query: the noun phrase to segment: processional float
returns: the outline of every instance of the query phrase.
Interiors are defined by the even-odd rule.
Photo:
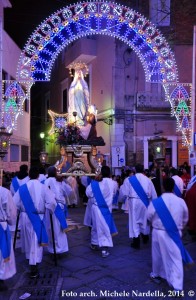
[[[60,146],[61,158],[56,165],[59,174],[64,175],[68,175],[83,176],[81,175],[95,176],[99,174],[101,170],[101,158],[97,152],[97,146],[104,146],[105,142],[101,136],[98,137],[96,128],[97,118],[97,111],[95,105],[91,104],[90,101],[88,85],[84,78],[88,73],[88,68],[86,64],[82,62],[74,62],[69,67],[70,76],[74,77],[69,89],[69,103],[68,112],[63,114],[59,114],[49,110],[48,112],[52,120],[52,127],[48,134],[56,133],[57,137],[56,143]],[[66,168],[62,167],[66,165]]]

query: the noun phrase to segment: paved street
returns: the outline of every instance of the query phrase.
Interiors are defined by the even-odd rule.
[[[11,279],[6,281],[10,288],[8,291],[0,294],[0,299],[5,300],[15,300],[25,293],[32,294],[28,299],[46,300],[69,299],[78,300],[87,299],[91,300],[126,299],[130,299],[134,300],[139,299],[173,299],[170,289],[165,281],[157,285],[148,278],[151,271],[151,253],[150,244],[146,245],[141,244],[141,250],[135,250],[130,247],[130,240],[128,237],[128,215],[119,210],[114,212],[114,217],[119,233],[113,240],[115,245],[110,251],[111,255],[106,258],[102,258],[99,251],[94,251],[90,249],[90,230],[82,225],[85,207],[81,206],[69,209],[69,226],[73,229],[68,232],[69,249],[69,253],[59,258],[56,267],[52,256],[45,251],[42,263],[39,268],[41,276],[37,279],[29,279],[28,274],[28,265],[19,247],[20,240],[17,240],[16,256],[17,268],[17,274]],[[192,269],[185,271],[184,286],[185,299],[196,299],[196,268],[195,265]],[[196,261],[196,244],[189,235],[185,233],[183,240],[194,261]]]

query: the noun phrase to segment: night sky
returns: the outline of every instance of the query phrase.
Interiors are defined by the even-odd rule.
[[[12,8],[4,8],[4,28],[11,37],[17,44],[20,48],[24,47],[28,39],[36,28],[39,25],[43,22],[45,18],[49,17],[49,16],[57,11],[62,8],[70,5],[71,4],[75,4],[79,2],[84,2],[80,0],[9,0],[12,5]],[[119,0],[117,1],[111,1],[116,2],[126,5],[134,6],[139,0]]]
[[[46,18],[63,7],[64,7],[70,4],[76,3],[78,1],[56,0],[10,0],[11,4],[12,4],[12,8],[8,8],[4,9],[4,28],[6,32],[7,32],[20,48],[23,48],[28,39],[39,24],[43,22],[45,18]]]

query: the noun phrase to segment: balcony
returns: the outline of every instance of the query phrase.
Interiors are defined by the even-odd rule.
[[[138,92],[137,95],[137,110],[140,111],[170,111],[171,109],[171,107],[169,101],[165,101],[165,99],[162,95],[150,93],[142,92]]]
[[[85,37],[85,38],[80,39],[76,42],[72,44],[68,47],[64,58],[65,58],[66,66],[67,67],[72,63],[75,61],[81,61],[87,64],[88,65],[97,55],[97,42],[95,38],[89,38]]]

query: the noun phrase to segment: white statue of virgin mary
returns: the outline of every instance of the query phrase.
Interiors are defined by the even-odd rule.
[[[89,89],[87,83],[84,78],[84,73],[82,72],[87,72],[87,68],[86,64],[77,62],[73,64],[69,67],[75,70],[74,77],[69,89],[69,105],[68,112],[71,117],[73,114],[73,112],[77,112],[77,124],[80,125],[84,125],[86,124],[86,120],[89,104]]]

